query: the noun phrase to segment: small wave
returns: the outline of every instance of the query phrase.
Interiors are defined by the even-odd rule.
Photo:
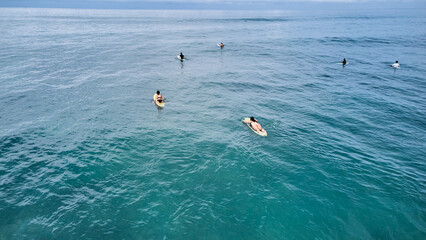
[[[290,19],[280,18],[241,18],[239,19],[227,19],[230,20],[235,21],[252,22],[285,22],[290,21]]]

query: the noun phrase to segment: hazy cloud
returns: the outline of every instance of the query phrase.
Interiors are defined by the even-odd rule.
[[[159,2],[182,3],[218,3],[216,4],[225,3],[229,4],[236,3],[272,3],[295,2],[321,2],[348,3],[352,3],[375,2],[412,2],[417,0],[256,0],[201,0],[92,0],[90,1],[103,2],[127,2],[131,3],[131,2],[135,3],[154,2]]]

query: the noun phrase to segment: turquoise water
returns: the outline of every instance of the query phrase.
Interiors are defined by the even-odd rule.
[[[0,9],[0,171],[0,239],[426,239],[426,233],[426,84],[425,80],[426,16],[424,10],[387,10],[324,12],[133,11],[35,9]],[[268,132],[267,138],[258,136],[241,123],[241,118],[254,115]],[[161,90],[167,101],[164,109],[158,110],[151,101],[156,90]],[[395,70],[388,66],[398,59],[402,68]],[[181,63],[176,57],[182,51],[188,59]],[[350,62],[344,67],[336,63],[344,58]],[[227,45],[222,50],[215,45],[221,42]]]

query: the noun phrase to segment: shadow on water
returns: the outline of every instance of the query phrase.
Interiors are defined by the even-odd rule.
[[[157,110],[161,111],[159,110],[163,110],[164,107],[161,107],[157,105],[153,100],[152,102],[157,109]]]

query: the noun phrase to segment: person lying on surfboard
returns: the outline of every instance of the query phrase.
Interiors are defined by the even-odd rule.
[[[164,101],[164,97],[161,95],[159,90],[157,90],[157,94],[156,99],[159,103],[162,103]]]
[[[249,123],[252,128],[256,131],[260,132],[264,132],[264,130],[254,117],[253,116],[249,118],[251,119],[247,121],[246,120],[242,120],[244,121],[242,122]]]

